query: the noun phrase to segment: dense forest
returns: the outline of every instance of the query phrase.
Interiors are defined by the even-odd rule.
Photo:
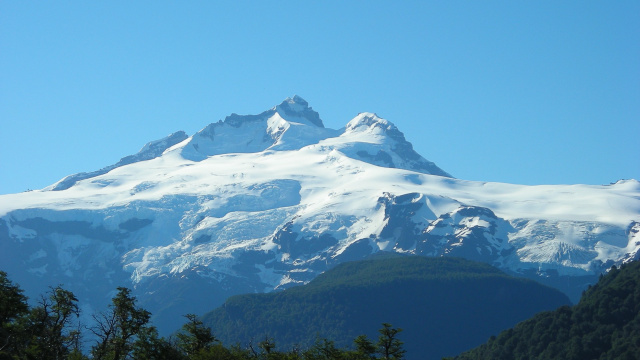
[[[614,267],[605,275],[601,277],[598,283],[586,290],[578,304],[572,307],[564,306],[552,311],[541,313],[490,339],[486,344],[454,358],[458,360],[487,359],[561,359],[565,360],[602,359],[640,359],[640,261],[623,264],[619,269]]]
[[[368,260],[343,263],[320,275],[308,284],[273,293],[234,296],[219,308],[203,317],[203,322],[214,330],[224,343],[234,343],[271,336],[284,348],[312,346],[319,335],[331,339],[338,347],[349,347],[352,339],[362,334],[373,337],[380,323],[387,322],[402,327],[407,359],[435,359],[455,355],[484,343],[489,337],[509,328],[541,311],[554,309],[571,303],[563,293],[529,280],[512,277],[490,265],[457,258],[434,258],[389,254]]]
[[[406,326],[402,329],[385,322],[348,339],[316,333],[312,343],[288,345],[279,339],[279,334],[247,337],[235,342],[223,341],[219,335],[221,328],[212,328],[194,314],[187,314],[180,330],[168,337],[161,337],[150,321],[151,314],[139,306],[129,289],[120,287],[107,310],[92,314],[92,324],[80,324],[78,301],[74,294],[60,287],[55,287],[30,304],[18,285],[12,282],[4,272],[0,271],[0,360],[47,359],[87,360],[154,359],[197,360],[220,359],[287,359],[310,360],[333,359],[358,360],[426,358],[433,357],[434,348],[429,338],[412,339]],[[579,304],[541,313],[491,338],[488,343],[451,359],[640,359],[640,262],[633,262],[613,269],[585,292]],[[396,300],[410,295],[400,288],[389,287],[371,292],[365,292],[371,285],[365,281],[389,285],[403,278],[413,287],[419,287],[420,281],[427,279],[444,286],[430,289],[457,308],[461,300],[442,293],[452,281],[466,289],[473,288],[479,279],[510,278],[489,266],[457,259],[437,259],[423,260],[405,257],[349,263],[337,267],[333,273],[327,272],[309,285],[270,295],[279,296],[289,293],[301,293],[305,296],[335,296],[324,309],[341,321],[349,322],[349,309],[339,302],[365,290],[359,301],[374,296],[371,300],[381,302],[386,309],[401,308],[409,303],[396,304],[383,301],[384,293],[400,292]],[[474,319],[462,308],[458,308],[468,320],[465,324],[451,322],[450,327],[459,334],[447,341],[461,342]],[[487,282],[480,281],[477,288],[498,297],[506,296],[510,302],[520,303],[524,301]],[[266,318],[254,310],[246,314],[257,329]],[[456,316],[431,307],[436,303],[429,303],[431,318]],[[288,302],[280,306],[267,301],[267,305],[279,307],[274,316],[286,316]],[[302,317],[310,328],[316,328],[314,317]],[[251,295],[235,298],[251,302]],[[422,326],[430,329],[433,325],[423,320]],[[417,314],[410,310],[405,320]],[[482,303],[482,298],[475,296],[472,300]],[[300,304],[301,308],[312,304],[308,301]],[[340,309],[338,314],[332,312],[335,305]],[[261,300],[268,300],[267,295],[258,295]],[[526,289],[515,287],[517,292]],[[349,291],[354,286],[358,291]],[[438,332],[431,335],[438,338]],[[230,299],[231,304],[238,300]]]

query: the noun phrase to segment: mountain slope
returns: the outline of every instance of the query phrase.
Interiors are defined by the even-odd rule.
[[[107,305],[116,286],[133,287],[143,306],[157,314],[160,328],[167,331],[187,313],[202,313],[234,294],[270,291],[302,284],[340,263],[364,258],[381,250],[428,256],[459,256],[491,264],[510,274],[537,279],[565,291],[575,301],[583,289],[612,265],[638,258],[640,246],[640,182],[631,179],[604,186],[575,185],[529,186],[459,180],[416,153],[395,125],[371,113],[360,113],[341,130],[326,129],[317,113],[301,97],[294,97],[258,115],[232,115],[190,136],[179,132],[162,140],[150,143],[138,153],[104,169],[70,176],[43,190],[0,196],[0,265],[34,297],[46,286],[63,283],[77,295],[89,312]]]
[[[312,345],[317,336],[329,338],[341,347],[349,347],[351,339],[363,334],[375,339],[376,330],[383,321],[404,329],[401,338],[405,343],[408,359],[439,359],[443,356],[454,354],[477,345],[490,336],[540,311],[552,309],[569,303],[569,299],[558,291],[527,280],[513,278],[488,265],[456,258],[393,257],[344,263],[320,275],[306,285],[268,294],[239,295],[232,297],[216,310],[204,316],[203,320],[225,344],[231,344],[262,340],[267,336],[274,338],[280,349],[288,349],[298,345],[304,348]]]
[[[459,360],[476,359],[610,359],[640,359],[640,262],[635,261],[624,265],[619,269],[614,268],[595,285],[587,290],[578,304],[572,307],[565,306],[553,311],[539,314],[492,338],[486,344],[454,358]]]

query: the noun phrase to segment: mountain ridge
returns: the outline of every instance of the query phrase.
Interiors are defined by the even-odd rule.
[[[119,285],[133,287],[141,301],[156,304],[151,313],[167,307],[156,300],[187,298],[204,291],[207,299],[169,306],[174,320],[184,313],[202,313],[234,294],[269,291],[304,284],[341,262],[361,259],[383,250],[427,256],[461,256],[493,265],[510,274],[535,279],[566,292],[573,300],[608,267],[640,257],[640,183],[632,179],[609,185],[555,185],[531,186],[471,181],[456,179],[417,153],[394,124],[371,113],[360,113],[339,130],[320,127],[314,112],[302,98],[294,97],[259,115],[237,115],[209,125],[190,137],[180,132],[143,148],[142,155],[102,171],[63,178],[65,190],[46,189],[0,196],[0,262],[20,284],[33,284],[33,291],[63,282],[95,309],[110,298],[105,293]]]

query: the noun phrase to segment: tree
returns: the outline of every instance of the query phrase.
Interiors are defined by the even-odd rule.
[[[146,327],[150,318],[150,312],[136,306],[136,298],[131,295],[130,289],[122,287],[118,287],[118,293],[112,300],[109,312],[93,315],[97,325],[90,329],[93,334],[97,336],[99,340],[92,350],[93,358],[100,360],[104,359],[113,360],[118,360],[123,359],[130,355],[132,347],[138,333]]]
[[[402,346],[404,343],[397,338],[397,334],[403,330],[399,328],[393,328],[389,323],[382,323],[383,327],[379,331],[380,335],[377,343],[378,353],[383,357],[381,358],[386,360],[395,359],[403,359],[406,352]]]
[[[132,347],[132,357],[137,360],[177,360],[185,358],[166,338],[159,337],[157,329],[153,326],[147,326],[149,327],[142,328],[137,335],[137,338]]]
[[[79,318],[78,300],[72,292],[58,286],[51,289],[48,296],[42,296],[38,306],[31,309],[28,316],[23,319],[23,327],[28,335],[22,349],[29,358],[54,359],[52,360],[65,359],[74,349],[78,351],[80,332],[72,321]]]
[[[6,272],[0,270],[0,359],[6,358],[10,358],[10,354],[15,350],[15,343],[19,334],[16,325],[16,320],[28,312],[27,298],[23,294],[23,290],[9,280]]]
[[[335,346],[334,342],[325,338],[322,339],[318,338],[312,347],[304,353],[304,360],[337,360],[345,358],[345,354],[343,350],[339,349]]]
[[[357,359],[367,360],[371,360],[375,359],[376,347],[366,335],[359,335],[354,341],[356,346],[356,350],[355,354]]]
[[[183,353],[189,357],[194,355],[201,351],[205,351],[212,347],[218,340],[215,337],[209,327],[204,326],[203,322],[198,319],[196,315],[192,314],[188,314],[184,316],[188,319],[188,322],[182,326],[181,331],[176,335],[178,348],[183,351]]]
[[[259,348],[261,349],[262,355],[268,358],[275,352],[274,349],[276,348],[276,344],[273,338],[266,336],[265,339],[258,344]]]

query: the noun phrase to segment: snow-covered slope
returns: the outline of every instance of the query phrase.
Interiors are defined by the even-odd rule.
[[[304,283],[338,263],[362,258],[381,250],[436,256],[458,256],[493,264],[510,273],[535,278],[564,290],[574,297],[609,266],[640,257],[640,182],[631,179],[604,186],[575,185],[529,186],[457,180],[415,152],[395,125],[371,113],[361,113],[340,130],[325,129],[319,115],[298,96],[258,115],[232,115],[188,137],[182,131],[147,145],[137,154],[96,172],[72,175],[43,190],[0,196],[0,269],[5,270],[32,295],[43,292],[47,285],[62,283],[77,294],[89,313],[105,305],[117,285],[133,287],[145,306],[161,317],[155,321],[167,331],[182,314],[206,312],[235,293],[268,291]]]

